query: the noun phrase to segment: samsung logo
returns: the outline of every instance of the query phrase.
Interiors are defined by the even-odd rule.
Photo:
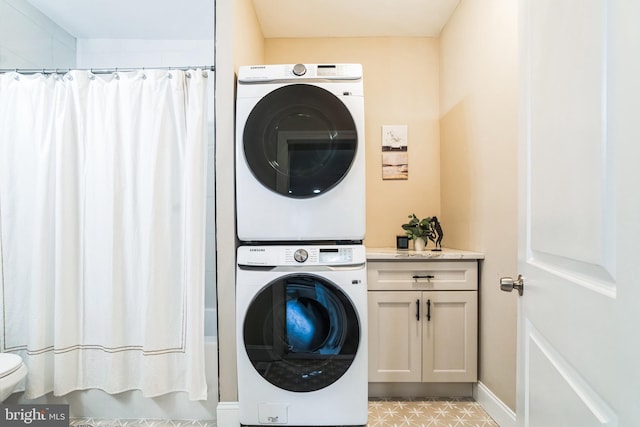
[[[266,249],[262,248],[250,248],[249,251],[252,252],[266,252]]]

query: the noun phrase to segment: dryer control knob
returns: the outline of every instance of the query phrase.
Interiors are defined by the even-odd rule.
[[[294,258],[298,263],[302,263],[306,261],[308,258],[308,252],[304,249],[299,249],[294,252]]]
[[[293,68],[293,74],[297,76],[301,76],[305,74],[306,74],[307,70],[306,66],[303,64],[295,64]]]

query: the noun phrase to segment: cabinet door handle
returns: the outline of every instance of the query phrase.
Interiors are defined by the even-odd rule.
[[[416,301],[416,320],[419,321],[420,319],[420,301],[418,298]]]
[[[429,279],[433,279],[436,277],[433,275],[413,275],[412,278],[417,281],[419,279],[426,279],[431,280]]]
[[[427,306],[427,313],[426,318],[427,316],[427,321],[430,321],[431,317],[431,303],[430,299],[428,299],[426,304]]]

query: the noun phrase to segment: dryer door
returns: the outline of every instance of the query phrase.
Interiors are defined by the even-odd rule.
[[[347,174],[355,158],[358,138],[354,121],[349,111],[343,102],[328,91],[319,87],[305,84],[286,85],[273,91],[261,99],[252,110],[246,122],[243,133],[244,154],[250,169],[258,181],[266,187],[275,192],[288,197],[301,198],[313,197],[322,194],[337,185]]]
[[[307,392],[319,390],[333,384],[348,370],[356,355],[360,340],[360,326],[356,310],[348,296],[336,285],[320,277],[309,274],[295,274],[280,278],[264,287],[248,307],[243,327],[244,347],[251,362],[259,374],[270,383],[282,389],[295,392]]]

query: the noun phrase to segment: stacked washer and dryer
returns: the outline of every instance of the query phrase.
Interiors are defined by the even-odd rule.
[[[365,425],[367,421],[367,320],[366,259],[364,246],[365,216],[364,102],[361,64],[289,64],[239,67],[236,112],[236,174],[237,232],[241,244],[237,253],[236,297],[239,411],[241,425],[331,426],[336,425]]]

